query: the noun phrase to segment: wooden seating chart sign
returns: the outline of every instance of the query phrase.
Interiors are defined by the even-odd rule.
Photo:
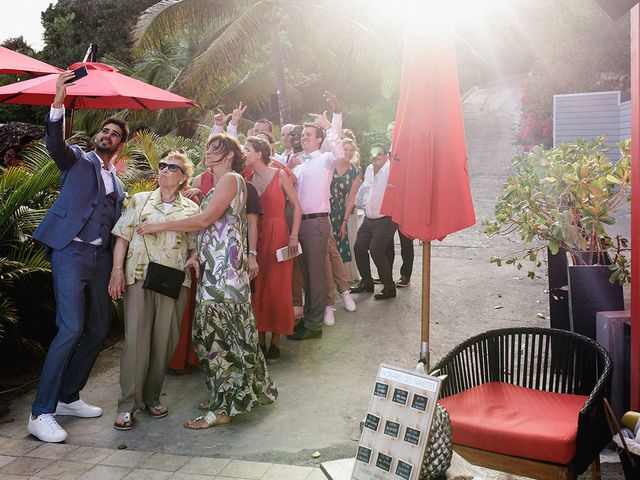
[[[364,426],[357,452],[352,477],[356,480],[418,480],[442,379],[413,371],[384,364],[380,364],[378,375],[373,388],[370,404],[364,422]]]

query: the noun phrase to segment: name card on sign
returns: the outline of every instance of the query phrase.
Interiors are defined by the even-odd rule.
[[[439,378],[381,363],[372,391],[369,407],[367,412],[352,474],[353,480],[418,480],[441,383]]]

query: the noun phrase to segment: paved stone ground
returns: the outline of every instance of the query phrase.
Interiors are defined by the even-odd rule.
[[[35,447],[25,430],[33,391],[12,403],[12,414],[17,421],[0,425],[0,464],[0,480],[18,468],[43,468],[65,468],[68,455],[81,455],[96,460],[75,476],[112,468],[130,468],[147,465],[140,455],[155,456],[173,467],[183,461],[171,478],[186,478],[186,470],[201,462],[212,461],[221,468],[208,474],[233,477],[230,473],[240,461],[260,462],[250,478],[259,478],[278,468],[270,464],[288,464],[307,468],[296,471],[299,478],[315,478],[319,462],[355,456],[360,422],[367,408],[373,380],[380,361],[412,369],[418,359],[420,334],[421,249],[416,245],[416,258],[411,287],[399,290],[397,298],[383,302],[374,301],[370,294],[356,295],[358,310],[354,313],[346,313],[338,303],[335,327],[325,328],[323,339],[300,342],[283,341],[281,362],[268,369],[278,385],[280,395],[276,403],[239,417],[228,427],[195,432],[182,428],[183,421],[197,415],[196,404],[205,399],[206,391],[202,376],[199,372],[181,376],[167,374],[163,399],[171,411],[168,417],[156,420],[137,412],[135,429],[129,432],[118,432],[111,427],[119,393],[118,372],[119,344],[101,355],[82,397],[105,408],[105,416],[97,419],[60,418],[60,423],[70,433],[66,445],[55,447]],[[474,90],[463,100],[471,185],[478,225],[434,243],[432,250],[431,352],[432,364],[464,339],[490,329],[512,326],[547,326],[548,304],[545,293],[546,279],[528,280],[525,274],[507,266],[498,268],[488,262],[490,257],[519,249],[514,239],[489,239],[482,234],[481,222],[492,217],[494,201],[510,168],[510,160],[517,150],[513,143],[522,78],[512,78]],[[59,456],[40,458],[22,456],[49,448]],[[168,478],[165,472],[138,478]],[[397,247],[396,276],[400,268],[399,246]],[[5,450],[8,441],[16,449],[15,454]],[[126,445],[128,450],[116,452],[118,445]],[[103,463],[113,456],[119,463]],[[130,454],[137,459],[121,462]],[[316,450],[322,455],[316,459],[311,457]],[[61,474],[52,478],[74,478]]]

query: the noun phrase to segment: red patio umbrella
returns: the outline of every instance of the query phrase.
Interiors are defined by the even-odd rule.
[[[0,74],[31,75],[42,75],[58,73],[64,71],[56,67],[4,47],[0,46]]]
[[[404,234],[424,241],[423,261],[422,336],[420,360],[429,367],[430,254],[430,240],[443,238],[447,235],[475,224],[475,216],[469,184],[463,121],[454,47],[450,34],[432,22],[430,27],[423,27],[428,33],[414,34],[405,40],[400,95],[391,152],[391,168],[381,212],[392,217]]]
[[[106,64],[94,62],[79,62],[70,66],[69,71],[84,66],[88,68],[88,75],[69,87],[65,99],[65,106],[69,108],[84,109],[138,109],[153,110],[167,108],[196,107],[197,105],[191,100],[122,74],[115,68]],[[50,105],[53,101],[55,94],[58,75],[48,75],[43,77],[23,81],[0,87],[0,103],[39,105]]]

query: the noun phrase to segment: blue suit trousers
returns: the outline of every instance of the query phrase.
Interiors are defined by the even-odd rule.
[[[112,264],[112,255],[108,249],[86,243],[72,241],[69,245],[61,250],[52,250],[51,261],[55,295],[57,307],[56,320],[58,331],[48,350],[35,399],[32,406],[33,416],[55,412],[58,401],[69,403],[79,399],[79,393],[86,384],[95,361],[108,335],[111,317],[111,309],[108,285]]]

